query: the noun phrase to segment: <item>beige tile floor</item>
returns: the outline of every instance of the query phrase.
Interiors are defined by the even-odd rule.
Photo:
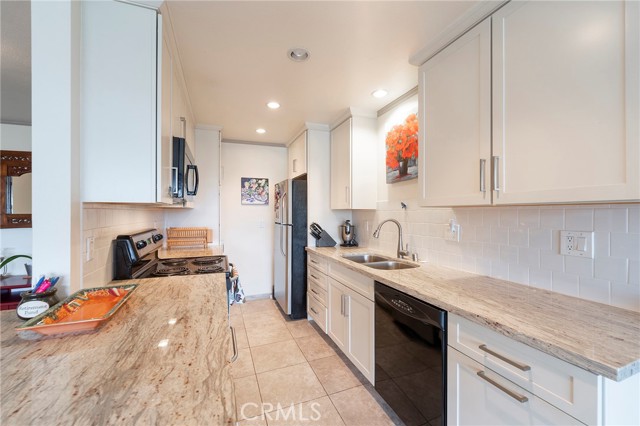
[[[381,399],[369,383],[321,330],[305,319],[294,321],[286,320],[272,299],[251,300],[243,305],[233,305],[231,309],[231,323],[235,330],[240,354],[231,369],[234,382],[238,425],[312,425],[316,426],[365,425],[369,426],[402,424],[397,417]]]

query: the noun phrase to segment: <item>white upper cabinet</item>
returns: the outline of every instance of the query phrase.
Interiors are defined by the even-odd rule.
[[[158,94],[160,101],[161,109],[160,126],[160,150],[157,159],[157,167],[160,181],[157,187],[156,199],[164,203],[172,204],[172,148],[171,125],[171,102],[172,68],[173,64],[169,48],[165,40],[162,42],[161,61],[162,65],[161,72],[161,89]]]
[[[352,116],[331,131],[331,209],[377,209],[377,146],[376,117]]]
[[[157,61],[159,43],[162,39],[161,17],[154,10],[114,1],[82,2],[81,73],[81,135],[83,168],[82,183],[82,200],[86,202],[125,202],[154,203],[163,199],[157,199],[159,181],[162,176],[156,165],[163,162],[162,149],[158,149],[161,140],[158,127],[160,111],[157,94],[160,70]]]
[[[640,2],[618,2],[561,1],[555,2],[519,1],[507,4],[481,23],[426,62],[420,69],[420,92],[421,204],[427,206],[634,201],[640,200],[640,23]]]
[[[540,202],[610,201],[640,199],[639,105],[640,83],[639,52],[640,48],[639,17],[640,4],[636,1],[620,2],[603,2],[583,1],[543,2],[511,2],[493,16],[493,155],[498,157],[499,190],[495,191],[494,204]]]
[[[419,70],[420,152],[419,172],[421,197],[425,205],[434,206],[465,205],[491,204],[491,193],[488,180],[490,171],[491,145],[491,89],[490,85],[491,67],[491,22],[488,18],[424,64]]]
[[[307,131],[305,131],[294,140],[288,147],[288,177],[291,179],[307,173]]]

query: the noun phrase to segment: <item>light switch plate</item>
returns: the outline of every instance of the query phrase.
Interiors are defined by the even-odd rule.
[[[86,242],[86,261],[90,261],[93,259],[94,255],[94,249],[95,237],[91,236],[92,237],[87,237]]]
[[[588,258],[593,258],[593,246],[594,232],[578,231],[560,231],[560,253],[565,255]]]

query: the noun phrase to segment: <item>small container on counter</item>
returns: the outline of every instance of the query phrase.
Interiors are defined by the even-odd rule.
[[[57,288],[54,287],[41,293],[34,294],[33,291],[22,292],[20,295],[22,299],[16,309],[17,315],[20,319],[27,320],[36,316],[44,312],[59,302],[59,300],[56,294]]]

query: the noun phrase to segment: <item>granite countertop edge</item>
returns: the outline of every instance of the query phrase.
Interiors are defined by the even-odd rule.
[[[343,258],[343,254],[373,253],[391,257],[395,256],[380,250],[363,247],[348,248],[338,247],[307,247],[307,251],[328,259],[359,273],[501,334],[512,339],[591,372],[615,381],[621,381],[640,372],[640,313],[503,280],[421,262],[419,268],[386,271],[370,268]],[[589,324],[593,327],[592,338],[577,335],[579,325],[575,326],[565,318],[573,318],[582,325]],[[543,329],[539,325],[546,315],[553,325]],[[602,339],[601,330],[608,332],[609,339]],[[522,316],[527,307],[531,308],[527,319]],[[407,285],[406,282],[418,282],[418,286]]]

